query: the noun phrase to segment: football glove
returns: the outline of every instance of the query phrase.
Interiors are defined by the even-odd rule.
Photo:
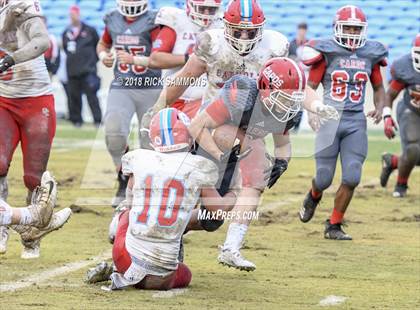
[[[288,162],[286,161],[287,160],[275,158],[272,166],[264,171],[265,175],[265,181],[267,181],[267,187],[270,188],[276,183],[283,173],[287,170],[288,166]]]
[[[11,67],[14,65],[15,65],[15,61],[12,56],[8,55],[9,54],[4,54],[2,58],[0,60],[0,73],[2,73],[6,71]]]
[[[393,139],[395,136],[395,131],[398,130],[398,129],[395,122],[392,117],[393,116],[388,115],[384,117],[384,130],[385,136],[389,139]]]

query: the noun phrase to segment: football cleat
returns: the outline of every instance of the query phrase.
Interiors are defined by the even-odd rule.
[[[352,240],[352,237],[344,232],[341,227],[343,223],[331,224],[329,219],[327,219],[325,224],[325,228],[324,235],[325,239],[338,240]]]
[[[395,198],[402,198],[406,196],[407,194],[408,185],[404,184],[397,183],[394,189],[393,196]]]
[[[102,282],[110,280],[110,277],[114,270],[113,265],[112,263],[108,264],[107,262],[103,261],[96,266],[87,270],[85,282],[89,284],[93,284],[95,283]]]
[[[219,263],[226,266],[235,268],[241,270],[248,271],[253,271],[256,269],[256,265],[248,260],[244,259],[239,250],[224,249],[222,246],[221,249],[218,259]]]
[[[34,221],[32,225],[39,228],[45,227],[50,221],[56,201],[57,189],[57,185],[55,181],[47,171],[42,175],[41,186],[36,188],[32,197],[31,205],[28,208],[33,220]]]
[[[7,250],[7,244],[9,237],[8,227],[6,226],[0,226],[0,255],[3,254],[5,254]]]
[[[392,154],[388,153],[384,153],[381,160],[382,162],[382,169],[380,177],[380,183],[382,187],[386,187],[387,184],[390,176],[394,169],[392,167]]]
[[[23,251],[22,249],[21,258],[24,259],[36,259],[40,257],[40,239],[39,239],[32,242],[25,242],[24,247]]]
[[[115,196],[112,201],[112,206],[114,209],[116,208],[125,200],[126,196],[126,191],[128,183],[128,177],[124,176],[121,170],[118,174],[118,187],[117,192]]]
[[[299,217],[301,221],[305,223],[310,221],[311,220],[320,201],[322,197],[315,199],[312,196],[311,192],[310,190],[306,196],[301,209],[299,213]]]
[[[40,240],[48,234],[63,227],[66,222],[68,221],[72,214],[71,208],[65,208],[53,214],[53,215],[49,224],[41,229],[31,226],[24,226],[20,225],[14,227],[16,231],[20,234],[22,243],[24,247],[21,257],[25,259],[29,259],[38,258],[40,255]]]

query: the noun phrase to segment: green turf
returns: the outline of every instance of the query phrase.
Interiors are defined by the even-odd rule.
[[[383,151],[399,151],[399,143],[386,141],[380,132],[370,132],[369,158],[364,168],[363,180],[348,211],[348,227],[343,228],[355,238],[353,242],[336,242],[322,239],[323,223],[331,211],[334,191],[339,181],[340,169],[332,189],[328,191],[314,219],[309,224],[301,224],[297,217],[297,212],[310,183],[315,164],[311,157],[294,158],[287,172],[273,189],[266,192],[262,201],[260,219],[251,225],[243,254],[258,265],[255,272],[247,273],[225,268],[217,264],[217,246],[224,241],[226,226],[216,233],[195,233],[186,237],[186,262],[193,272],[193,279],[189,290],[173,298],[154,298],[155,292],[133,290],[109,293],[100,290],[100,285],[89,286],[82,282],[86,268],[13,292],[0,292],[0,304],[6,309],[318,309],[320,300],[330,295],[344,296],[348,299],[336,309],[418,309],[420,305],[420,170],[413,171],[408,199],[396,200],[391,197],[392,183],[387,190],[379,187],[380,155]],[[111,248],[107,241],[107,228],[112,212],[108,205],[89,205],[73,216],[65,228],[45,238],[42,243],[42,259],[27,262],[19,259],[21,248],[16,233],[11,236],[8,253],[0,257],[0,283],[13,282],[44,270],[96,256]],[[60,123],[55,147],[51,157],[49,168],[59,180],[59,207],[66,207],[89,198],[110,198],[114,191],[114,172],[102,140],[103,134],[91,128],[76,130]],[[21,154],[17,152],[10,170],[10,204],[17,206],[23,206],[25,193],[22,183]],[[310,154],[310,138],[305,135],[292,137],[295,147]]]

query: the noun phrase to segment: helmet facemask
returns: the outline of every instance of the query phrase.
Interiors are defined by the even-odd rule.
[[[192,21],[199,26],[204,28],[209,27],[214,20],[217,19],[219,10],[221,5],[216,3],[217,2],[207,3],[200,2],[193,0],[187,1],[187,6],[188,14]]]
[[[360,21],[336,21],[334,25],[334,39],[339,45],[352,50],[360,48],[364,46],[366,42],[367,36],[367,23]],[[345,32],[345,27],[359,27],[360,29],[359,34],[351,34]]]
[[[124,16],[127,17],[132,18],[137,17],[143,14],[147,11],[148,7],[148,0],[136,0],[132,1],[126,0],[117,0],[118,11]]]
[[[237,52],[241,55],[245,55],[251,53],[255,48],[257,43],[262,40],[264,23],[258,25],[243,23],[239,25],[230,23],[224,19],[225,25],[225,37],[231,47]],[[247,39],[243,39],[241,38],[244,31],[248,32],[247,33]]]
[[[420,72],[420,48],[419,46],[416,46],[412,47],[411,53],[413,65],[413,68],[416,70],[414,71]]]
[[[9,0],[0,0],[0,9],[2,9],[6,7],[9,3]]]
[[[282,90],[265,90],[270,91],[269,95],[262,99],[262,101],[265,107],[276,120],[283,123],[287,122],[294,118],[298,114],[305,99],[305,93],[301,91],[292,91],[291,95],[286,92]]]

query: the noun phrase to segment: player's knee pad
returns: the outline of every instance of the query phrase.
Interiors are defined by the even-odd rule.
[[[333,172],[334,171],[330,169],[325,167],[322,167],[317,169],[315,181],[315,185],[318,190],[323,191],[328,188],[331,184],[334,176]]]
[[[346,168],[343,172],[342,183],[350,187],[351,188],[355,188],[359,185],[361,178],[362,167],[362,163],[358,162],[351,162]]]
[[[0,199],[4,199],[2,200],[7,201],[8,195],[8,185],[7,178],[5,175],[4,177],[0,177]]]
[[[220,228],[224,223],[224,220],[212,219],[207,219],[207,217],[211,217],[208,210],[206,210],[204,206],[201,206],[201,211],[203,212],[198,213],[201,215],[199,221],[200,224],[203,229],[208,232],[213,232]]]
[[[121,135],[106,135],[106,144],[108,151],[112,157],[115,164],[118,165],[120,164],[122,155],[124,154],[127,148],[127,139],[125,136]]]
[[[420,148],[419,144],[415,143],[411,143],[407,145],[404,151],[405,154],[407,159],[410,163],[415,164],[419,162],[420,158]]]

